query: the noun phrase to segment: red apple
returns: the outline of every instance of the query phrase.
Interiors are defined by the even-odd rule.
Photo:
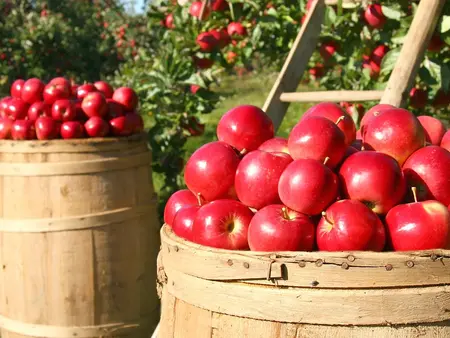
[[[125,117],[129,122],[131,126],[132,131],[132,135],[133,134],[141,133],[144,129],[144,122],[141,115],[135,112],[130,112],[125,115]]]
[[[445,42],[441,39],[440,34],[437,32],[435,32],[432,36],[428,45],[427,50],[431,52],[437,52],[441,51],[444,46],[445,46]]]
[[[334,169],[341,161],[345,153],[347,147],[344,133],[330,120],[324,117],[316,116],[311,116],[301,120],[292,130],[289,136],[288,143],[289,152],[293,159],[314,159],[323,162],[328,158],[326,165]]]
[[[378,216],[364,204],[359,201],[346,199],[338,201],[331,205],[323,214],[317,228],[317,241],[318,249],[322,251],[361,251],[365,250],[376,251],[382,251],[385,245],[386,239],[385,228]]]
[[[164,21],[165,26],[170,29],[171,29],[175,28],[174,21],[174,17],[172,13],[171,13],[167,15]]]
[[[428,95],[426,91],[422,89],[415,87],[411,89],[410,94],[409,103],[411,107],[418,109],[424,108],[426,106],[428,98]]]
[[[26,102],[19,98],[14,97],[7,101],[7,109],[5,110],[6,116],[13,120],[21,120],[26,118],[29,107],[30,106]]]
[[[200,17],[203,4],[202,1],[196,1],[192,3],[190,7],[189,12],[191,16],[196,17],[200,19],[207,19],[208,18],[210,14],[210,10],[208,6],[206,6],[204,10],[203,17],[201,18]]]
[[[217,129],[217,134],[219,141],[227,143],[240,151],[248,152],[256,149],[265,141],[274,137],[274,127],[270,118],[258,107],[250,105],[243,105],[232,109],[223,115],[218,124]]]
[[[37,78],[33,78],[28,80],[24,83],[21,93],[21,99],[29,104],[33,104],[35,102],[42,101],[43,99],[43,93],[45,86],[45,85],[42,81]]]
[[[42,140],[48,140],[57,138],[59,135],[59,124],[55,120],[50,117],[43,116],[36,119],[35,123],[35,127],[37,139]]]
[[[341,162],[341,164],[349,157],[354,154],[361,151],[353,146],[348,146],[346,149],[343,159]]]
[[[371,4],[367,6],[367,8],[364,13],[364,18],[367,24],[371,27],[375,28],[380,29],[385,25],[386,21],[387,20],[382,11],[382,6],[379,4]]]
[[[434,145],[440,145],[441,141],[443,137],[446,132],[446,128],[442,122],[438,119],[430,116],[418,116],[418,119],[425,131],[426,141]]]
[[[319,63],[317,63],[314,67],[310,68],[309,71],[310,74],[313,78],[318,79],[324,76],[325,74],[325,68],[323,64]]]
[[[278,193],[278,185],[280,177],[287,165],[291,163],[292,159],[288,154],[282,153],[270,153],[259,150],[255,150],[245,155],[238,165],[235,178],[235,188],[237,196],[242,203],[249,207],[256,209],[260,209],[271,204],[276,204],[281,202]]]
[[[335,41],[331,40],[322,43],[319,50],[320,54],[325,61],[329,60],[334,54],[335,54],[339,47],[338,43]]]
[[[390,155],[402,165],[411,154],[418,149],[424,146],[426,142],[425,134],[424,130],[419,121],[412,113],[405,109],[400,108],[384,109],[379,115],[371,119],[370,123],[365,126],[363,133],[363,140],[365,149],[375,150]]]
[[[436,200],[446,205],[450,205],[450,152],[443,148],[438,146],[427,146],[416,151],[410,156],[403,166],[403,170],[409,186],[414,186],[418,189],[417,194],[420,201],[427,200]]]
[[[450,104],[450,90],[447,92],[446,93],[443,89],[439,89],[436,94],[434,98],[432,103],[433,107],[440,108],[445,108],[449,106]]]
[[[54,120],[63,122],[72,121],[76,119],[77,117],[77,113],[76,109],[75,104],[74,102],[68,99],[62,99],[54,102],[52,109],[51,115]]]
[[[190,206],[182,208],[177,212],[174,218],[172,228],[173,232],[178,236],[187,240],[192,241],[194,240],[193,231],[193,226],[197,213],[201,206],[197,205],[192,205],[194,206]]]
[[[61,126],[60,133],[62,138],[65,139],[76,139],[83,138],[84,134],[84,129],[83,124],[78,121],[66,121],[68,122],[64,122]]]
[[[380,73],[381,69],[380,65],[378,64],[374,61],[370,59],[368,60],[364,60],[362,64],[363,68],[369,69],[370,71],[370,78],[375,79],[377,79]]]
[[[0,99],[0,118],[9,118],[8,107],[8,102],[13,98],[9,96],[7,97],[3,97],[5,98]]]
[[[214,11],[225,11],[228,7],[229,6],[227,1],[225,0],[211,0],[211,9]]]
[[[308,109],[303,115],[302,120],[308,117],[314,116],[318,116],[326,118],[335,123],[340,130],[344,133],[346,145],[350,145],[354,141],[356,137],[356,127],[354,122],[351,116],[341,107],[337,104],[329,102],[323,102],[325,103],[320,103]]]
[[[76,97],[81,100],[83,100],[89,93],[98,91],[97,90],[97,89],[93,84],[90,83],[84,84],[77,87],[76,93]]]
[[[104,81],[98,81],[94,83],[94,87],[100,92],[103,93],[104,97],[107,99],[108,99],[112,98],[114,91],[111,85],[108,83]]]
[[[184,175],[186,186],[195,194],[200,194],[205,201],[209,202],[217,199],[224,198],[234,197],[235,193],[234,186],[235,174],[240,160],[234,149],[226,143],[216,141],[204,145],[195,151],[187,162]]]
[[[395,107],[389,104],[377,104],[368,110],[363,116],[360,123],[361,137],[364,133],[364,129],[367,124],[375,117],[379,115],[382,111],[390,109],[395,108]],[[362,138],[363,137],[359,138],[362,139]]]
[[[120,87],[114,91],[112,99],[120,104],[124,107],[125,111],[132,111],[136,110],[138,103],[138,97],[136,93],[132,88],[126,87]]]
[[[67,99],[69,99],[71,95],[71,88],[68,86],[58,83],[60,84],[49,84],[45,86],[43,94],[44,100],[44,102],[50,105],[51,105],[58,100]]]
[[[278,187],[278,191],[281,201],[289,208],[308,215],[315,215],[319,214],[337,198],[338,192],[338,183],[337,176],[326,166],[317,160],[309,159],[300,159],[294,161],[287,166],[280,178]]]
[[[195,243],[211,247],[233,250],[244,250],[249,249],[248,240],[248,228],[254,213],[247,207],[238,201],[224,199],[214,201],[203,206],[198,210],[193,226],[193,238]]]
[[[201,204],[199,199],[190,191],[185,189],[174,192],[167,201],[164,211],[164,223],[172,227],[175,216],[180,209],[187,207],[193,206],[197,206]]]
[[[11,131],[13,123],[12,119],[0,117],[0,140],[3,139],[10,139],[11,137]]]
[[[288,154],[289,154],[288,145],[288,141],[286,138],[280,137],[274,137],[262,143],[258,148],[258,150],[260,150],[273,153],[277,153],[282,152]]]
[[[392,248],[396,251],[413,251],[437,249],[446,249],[450,248],[450,214],[448,208],[444,205],[434,200],[427,200],[427,201],[404,204],[399,205],[390,210],[386,217],[386,221],[387,229]]]
[[[212,33],[208,32],[205,32],[201,33],[197,36],[196,41],[197,45],[199,46],[201,51],[206,52],[211,52],[218,46],[219,42],[219,41]]]
[[[444,135],[441,141],[441,142],[440,146],[450,152],[450,130],[448,130]]]
[[[110,119],[121,116],[125,115],[124,110],[122,105],[118,103],[111,99],[106,99],[108,107],[107,112],[107,118]]]
[[[72,85],[70,81],[67,79],[63,77],[55,77],[57,78],[53,78],[49,83],[49,84],[56,85],[62,85],[71,88]]]
[[[124,116],[120,116],[110,120],[109,122],[110,128],[111,131],[114,136],[128,136],[132,134],[135,126],[134,127],[133,121],[129,118],[127,118],[128,114]]]
[[[13,122],[11,129],[11,135],[12,139],[17,140],[31,140],[36,139],[36,132],[34,124],[34,122],[29,120],[17,120]]]
[[[21,98],[21,94],[25,81],[22,79],[18,79],[13,82],[10,92],[11,96],[12,97]]]
[[[89,117],[96,116],[103,117],[107,114],[108,106],[105,98],[103,94],[99,92],[92,92],[87,94],[84,98],[82,102],[81,107],[85,114]]]
[[[246,36],[247,34],[246,28],[239,22],[232,22],[228,24],[227,28],[227,32],[230,37],[241,36]]]
[[[109,131],[109,124],[103,119],[102,118],[97,116],[93,116],[86,121],[84,125],[85,130],[88,136],[93,137],[104,137],[108,135]]]
[[[289,209],[280,204],[275,205],[269,205],[256,212],[250,223],[248,231],[248,240],[250,249],[254,251],[276,252],[277,251],[312,251],[314,246],[315,226],[309,217],[301,213]]]
[[[404,176],[400,167],[396,161],[388,155],[373,151],[361,151],[352,155],[345,160],[340,169],[339,173],[343,197],[360,201],[367,205],[373,211],[378,214],[385,214],[393,207],[402,201],[406,192],[406,184]]]
[[[36,102],[32,104],[29,108],[27,113],[28,117],[29,120],[34,121],[38,119],[38,118],[42,116],[51,117],[52,113],[51,112],[51,106],[45,103],[46,102],[39,101],[41,102]]]
[[[373,50],[371,54],[370,59],[376,63],[376,64],[381,65],[382,60],[389,50],[389,47],[385,45],[379,45]]]
[[[212,67],[214,63],[214,61],[208,58],[199,58],[195,56],[193,58],[194,63],[198,69],[208,69]]]

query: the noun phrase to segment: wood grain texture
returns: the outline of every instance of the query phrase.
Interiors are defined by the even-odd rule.
[[[409,96],[409,92],[414,82],[425,52],[436,26],[437,22],[446,0],[424,0],[419,2],[417,10],[399,55],[398,60],[395,65],[380,103],[393,105],[399,107],[403,106]]]
[[[371,90],[363,91],[359,91],[341,90],[339,91],[322,91],[304,92],[282,93],[280,96],[280,100],[283,102],[340,102],[345,101],[352,102],[375,101],[379,101],[383,95],[383,91]]]
[[[288,108],[288,103],[280,101],[280,97],[283,92],[291,92],[295,91],[303,74],[306,69],[308,62],[316,47],[325,13],[325,5],[324,0],[316,0],[312,5],[306,16],[306,21],[302,24],[296,39],[276,80],[262,109],[269,115],[273,122],[276,130],[280,125]]]
[[[185,241],[173,234],[169,227],[163,226],[161,233],[160,269],[164,271],[162,281],[163,288],[160,338],[180,337],[179,332],[184,332],[183,338],[206,337],[216,338],[235,337],[289,338],[306,337],[404,338],[421,337],[439,338],[450,337],[450,313],[449,250],[438,250],[400,253],[394,252],[286,252],[270,253],[220,250]],[[262,266],[268,262],[282,264],[289,271],[280,278],[256,278]],[[245,262],[247,271],[255,268],[254,275],[241,269]],[[233,277],[233,273],[226,270],[225,266],[236,273],[238,277]],[[252,278],[237,279],[246,274]],[[342,269],[342,262],[350,266]],[[306,283],[312,278],[316,283]],[[201,326],[194,315],[201,319]]]
[[[106,332],[112,337],[133,336],[149,336],[157,323],[156,268],[155,262],[159,243],[155,199],[148,158],[149,152],[144,137],[134,137],[127,139],[97,139],[70,141],[29,142],[0,141],[0,165],[15,164],[29,168],[58,167],[62,162],[67,169],[43,176],[42,172],[29,170],[23,175],[0,172],[0,301],[1,321],[7,328],[2,328],[2,337],[67,337],[69,332],[76,332],[77,336],[87,337],[95,331],[94,338]],[[92,172],[70,170],[70,163],[79,168],[85,163],[103,162],[104,170]],[[125,164],[112,170],[107,166],[117,160]],[[142,162],[126,163],[130,157],[148,159]]]

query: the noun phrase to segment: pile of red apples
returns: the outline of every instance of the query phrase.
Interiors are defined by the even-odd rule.
[[[114,90],[110,84],[104,81],[79,85],[72,83],[64,77],[57,77],[46,83],[36,77],[26,80],[18,79],[11,85],[10,96],[0,99],[0,139],[28,140],[75,139],[90,137],[127,136],[142,132],[144,126],[142,118],[136,111],[138,104],[138,96],[132,88],[126,87],[121,87]]]
[[[165,206],[164,219],[176,235],[198,244],[222,249],[264,251],[402,251],[450,248],[450,133],[439,119],[427,116],[416,117],[408,110],[385,104],[378,104],[366,112],[357,131],[354,121],[339,105],[332,103],[321,103],[308,110],[293,128],[288,138],[274,137],[274,127],[270,118],[259,108],[249,105],[236,107],[223,115],[217,127],[218,141],[207,143],[195,151],[186,164],[184,178],[188,189],[175,192]]]

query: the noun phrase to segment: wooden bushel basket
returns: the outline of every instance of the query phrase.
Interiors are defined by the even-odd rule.
[[[450,250],[440,250],[413,252],[279,252],[275,254],[244,251],[230,251],[204,247],[184,240],[176,236],[167,225],[161,229],[162,245],[158,267],[159,284],[162,288],[162,314],[158,338],[198,338],[202,337],[227,338],[346,338],[350,337],[359,338],[446,338],[450,337]]]
[[[156,289],[156,258],[160,245],[156,205],[151,176],[151,155],[148,149],[145,135],[136,135],[129,138],[119,138],[39,141],[0,141],[0,322],[2,338],[31,337],[149,337],[159,317]]]

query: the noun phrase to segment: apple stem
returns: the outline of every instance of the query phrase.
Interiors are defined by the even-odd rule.
[[[329,157],[326,157],[324,160],[323,164],[326,165],[327,163],[330,159]]]
[[[361,151],[365,151],[365,148],[363,144],[361,147]]]
[[[285,219],[289,219],[289,215],[288,214],[287,209],[286,207],[282,207],[282,212],[284,220]]]
[[[417,203],[418,202],[417,193],[417,189],[416,187],[412,187],[411,189],[413,194],[414,201]]]
[[[340,116],[335,123],[337,125],[346,118],[344,117],[346,116]]]
[[[321,214],[322,216],[326,221],[327,222],[330,224],[334,224],[327,218],[326,212],[324,211],[323,210]]]
[[[245,148],[241,150],[239,154],[242,156],[244,156],[247,152],[247,148],[246,150]]]
[[[201,194],[202,193],[197,193],[196,198],[197,196],[197,201],[199,206],[202,206],[203,204],[203,200]]]

